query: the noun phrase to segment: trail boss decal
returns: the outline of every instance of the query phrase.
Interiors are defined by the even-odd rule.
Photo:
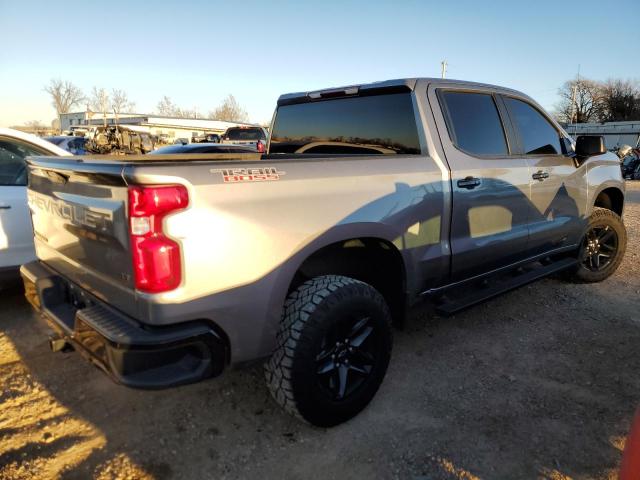
[[[285,172],[279,171],[274,167],[266,167],[262,168],[247,168],[225,169],[211,169],[210,173],[219,173],[222,175],[224,183],[252,182],[273,181],[281,180],[279,178],[287,173]]]

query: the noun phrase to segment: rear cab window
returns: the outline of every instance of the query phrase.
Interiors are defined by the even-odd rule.
[[[492,95],[488,93],[452,91],[439,91],[439,98],[451,141],[458,148],[471,155],[484,156],[503,156],[509,153],[506,137],[496,104]]]
[[[225,140],[240,141],[252,141],[265,140],[265,134],[261,128],[246,128],[240,127],[236,128],[234,127],[227,130],[224,137]]]
[[[412,93],[399,93],[328,99],[278,106],[271,135],[269,154],[330,154],[393,155],[402,154],[419,155],[421,150]]]

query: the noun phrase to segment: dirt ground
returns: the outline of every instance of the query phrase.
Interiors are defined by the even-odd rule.
[[[640,405],[640,214],[640,183],[629,184],[625,219],[630,237],[625,261],[614,277],[598,285],[571,285],[552,278],[527,286],[448,319],[436,317],[426,307],[413,313],[407,328],[396,335],[392,361],[386,378],[374,402],[354,420],[328,431],[307,426],[284,414],[269,398],[259,367],[229,372],[217,379],[164,391],[137,391],[116,385],[74,353],[51,353],[47,346],[47,329],[17,291],[0,292],[0,479],[61,478],[66,479],[339,478],[375,478],[426,479],[614,478],[634,410]]]

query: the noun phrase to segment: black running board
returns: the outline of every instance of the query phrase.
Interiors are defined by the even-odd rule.
[[[533,269],[516,275],[506,280],[499,279],[496,284],[491,285],[490,282],[487,286],[474,289],[470,294],[444,302],[436,307],[437,313],[447,316],[452,315],[471,306],[489,299],[505,292],[515,289],[539,279],[573,266],[578,262],[575,258],[566,258],[547,265],[538,267]]]

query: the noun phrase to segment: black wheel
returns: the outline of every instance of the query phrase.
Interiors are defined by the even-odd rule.
[[[615,272],[622,260],[626,249],[627,237],[626,230],[620,217],[613,211],[602,208],[594,208],[584,235],[579,254],[579,265],[567,273],[567,278],[575,282],[586,283],[599,282],[607,278]]]
[[[316,426],[330,427],[348,420],[363,410],[374,396],[383,380],[390,358],[392,343],[391,314],[382,295],[370,285],[351,278],[331,275],[318,277],[306,282],[290,294],[285,305],[276,349],[265,367],[266,380],[273,397],[286,411]]]

